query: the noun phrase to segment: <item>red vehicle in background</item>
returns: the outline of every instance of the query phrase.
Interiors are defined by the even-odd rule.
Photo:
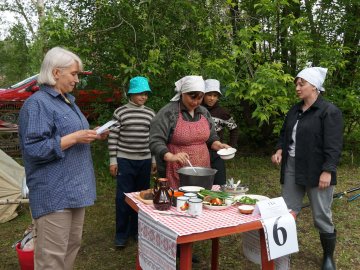
[[[79,81],[72,93],[76,98],[76,103],[87,118],[92,119],[97,117],[96,106],[99,104],[107,104],[112,111],[119,106],[122,96],[122,92],[117,81],[110,75],[98,75],[87,71],[79,74]],[[34,75],[6,89],[0,89],[0,120],[10,123],[17,123],[19,111],[25,100],[34,93],[39,90],[39,86],[37,83],[37,79],[38,75]]]

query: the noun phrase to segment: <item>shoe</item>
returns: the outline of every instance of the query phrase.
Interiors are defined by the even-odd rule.
[[[335,229],[334,233],[320,233],[320,238],[323,249],[323,255],[322,270],[335,270],[336,268],[335,263],[333,258],[333,254],[335,249],[336,241],[336,231]]]
[[[122,247],[125,247],[126,241],[125,239],[115,239],[114,243],[116,247],[120,247],[118,248]]]

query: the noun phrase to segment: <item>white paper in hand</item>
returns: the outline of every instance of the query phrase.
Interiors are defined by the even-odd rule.
[[[115,120],[111,120],[109,121],[100,127],[96,130],[97,134],[100,134],[104,132],[110,127],[119,121]]]

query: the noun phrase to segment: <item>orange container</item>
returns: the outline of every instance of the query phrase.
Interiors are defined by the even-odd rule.
[[[184,194],[184,192],[179,191],[175,190],[173,194],[172,201],[172,206],[176,207],[177,197],[183,196]]]
[[[179,197],[184,195],[184,192],[178,191],[174,191],[174,197]]]
[[[17,243],[16,248],[17,253],[20,266],[21,270],[34,270],[34,252],[33,250],[29,251],[22,251],[24,250],[20,249],[20,243],[21,242]]]

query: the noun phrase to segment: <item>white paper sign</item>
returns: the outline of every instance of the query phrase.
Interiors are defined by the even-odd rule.
[[[264,200],[257,202],[254,210],[252,215],[261,215],[262,220],[261,221],[263,225],[268,255],[268,259],[271,260],[278,258],[291,253],[298,252],[298,245],[296,227],[294,217],[290,214],[286,204],[282,197],[272,199],[268,200]]]
[[[261,265],[261,259],[260,240],[259,231],[248,231],[250,232],[245,232],[240,235],[242,236],[243,252],[244,256],[252,262]],[[276,270],[290,270],[290,255],[286,255],[286,256],[281,257],[274,260]]]
[[[100,127],[96,130],[97,134],[100,134],[104,132],[110,127],[119,121],[115,120],[111,120],[109,121]]]
[[[285,215],[289,213],[287,206],[282,196],[277,198],[274,198],[269,200],[265,200],[259,201],[256,203],[255,208],[252,215],[256,215],[260,214],[263,219]]]
[[[294,253],[299,251],[298,246],[296,227],[295,221],[293,216],[289,212],[285,215],[264,219],[262,221],[265,235],[265,239],[267,244],[268,260],[272,260],[288,254]]]

